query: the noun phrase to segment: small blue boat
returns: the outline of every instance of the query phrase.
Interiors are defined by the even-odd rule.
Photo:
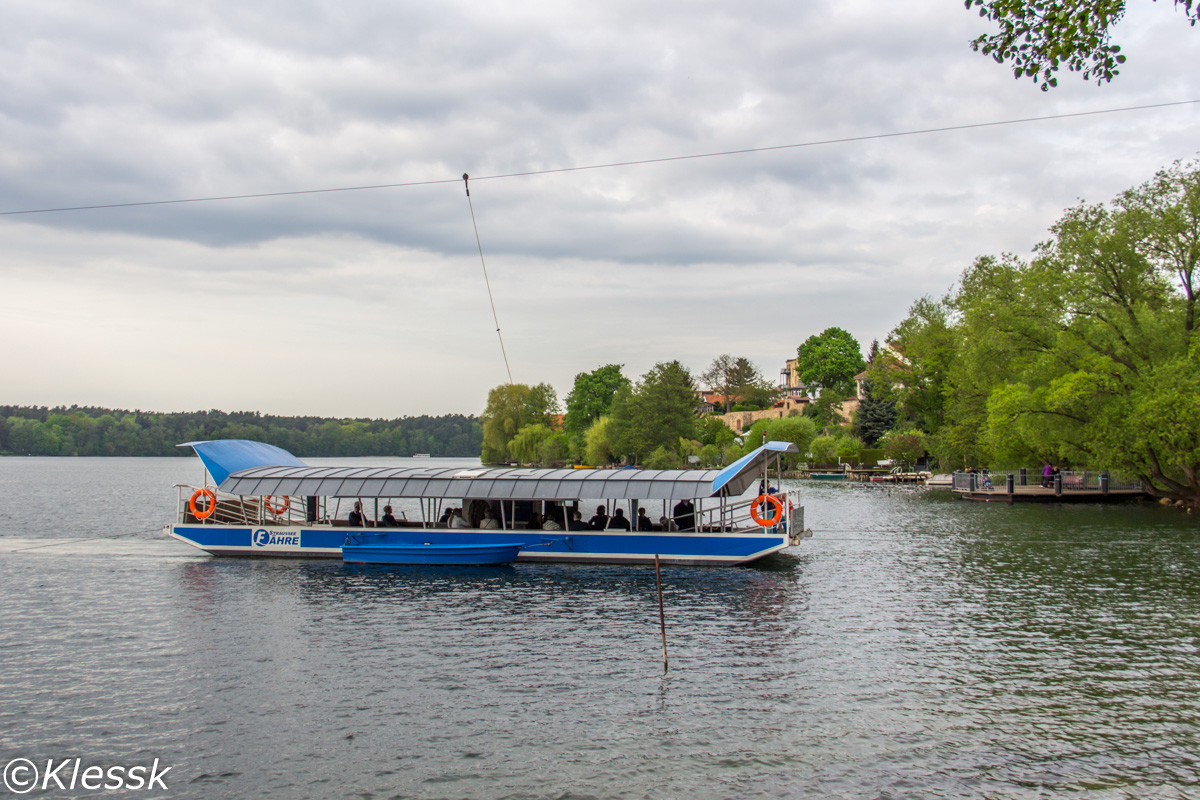
[[[475,565],[504,564],[514,562],[523,546],[521,542],[480,543],[448,540],[441,536],[430,536],[436,532],[426,531],[425,536],[393,533],[350,534],[341,548],[343,561],[347,563],[368,564]]]

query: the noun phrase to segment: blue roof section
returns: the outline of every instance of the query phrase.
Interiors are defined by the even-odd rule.
[[[757,478],[759,469],[770,460],[782,453],[798,453],[800,449],[792,442],[770,441],[721,470],[713,482],[713,495],[727,486],[730,494],[739,495]]]
[[[218,486],[226,480],[230,474],[241,470],[269,466],[296,466],[303,467],[308,466],[289,452],[273,445],[249,440],[218,440],[216,441],[190,442],[178,445],[192,447]]]

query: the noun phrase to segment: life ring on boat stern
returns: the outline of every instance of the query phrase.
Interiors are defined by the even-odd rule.
[[[268,495],[263,498],[264,507],[273,515],[277,517],[289,510],[290,506],[290,496],[282,496],[282,502],[278,507],[272,503],[273,496]]]
[[[214,513],[217,505],[215,493],[206,487],[195,491],[191,496],[189,503],[189,510],[193,517],[199,520],[205,520]],[[207,498],[203,510],[197,511],[197,499],[202,497]]]
[[[751,507],[751,515],[754,521],[763,528],[772,527],[778,524],[783,516],[783,503],[779,498],[773,495],[765,494],[761,494],[756,499]],[[771,503],[774,507],[774,513],[769,519],[765,519],[759,515],[759,508],[766,503]]]

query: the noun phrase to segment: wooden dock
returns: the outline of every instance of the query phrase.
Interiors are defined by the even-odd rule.
[[[1150,498],[1149,494],[1136,484],[1129,481],[1109,481],[1108,477],[1089,473],[1062,476],[1048,486],[1041,485],[1039,476],[1026,475],[1040,482],[1022,484],[1016,474],[993,473],[985,474],[955,473],[952,490],[960,499],[985,502],[1086,503],[1115,503]]]

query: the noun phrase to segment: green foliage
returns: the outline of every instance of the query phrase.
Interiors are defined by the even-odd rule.
[[[811,419],[800,416],[785,417],[760,420],[754,423],[744,437],[744,444],[739,455],[745,455],[763,445],[765,433],[765,441],[779,441],[790,442],[798,446],[798,454],[784,455],[784,464],[786,468],[791,468],[804,461],[812,443],[817,436],[817,428]]]
[[[604,466],[615,462],[614,454],[608,437],[609,417],[600,417],[585,432],[584,462],[588,465],[595,466]]]
[[[854,417],[854,427],[865,443],[873,445],[896,424],[898,416],[896,402],[887,398],[884,392],[876,389],[874,381],[866,381],[864,396]]]
[[[946,303],[923,297],[915,302],[909,310],[909,315],[889,335],[887,348],[881,350],[868,369],[872,398],[882,401],[894,400],[897,404],[898,421],[930,431],[937,430],[942,424],[950,371],[959,354],[960,334],[952,325],[951,310]]]
[[[914,429],[890,431],[883,439],[884,451],[893,462],[903,467],[909,472],[913,469],[917,461],[926,454],[926,438],[924,432]]]
[[[550,428],[541,423],[523,426],[507,444],[507,449],[510,456],[523,464],[540,462],[543,444],[549,440],[553,433]]]
[[[615,454],[629,456],[635,460],[643,458],[661,446],[677,451],[679,439],[693,440],[697,429],[695,384],[690,372],[677,361],[659,363],[644,375],[635,387],[623,387],[618,391],[611,408],[608,429],[608,437]]]
[[[1200,438],[1200,417],[1189,414],[1197,402],[1196,280],[1200,256],[1200,164],[1176,164],[1107,206],[1082,204],[1067,211],[1029,262],[1011,256],[981,258],[964,274],[958,291],[942,302],[956,346],[928,348],[940,365],[926,374],[937,374],[943,401],[941,423],[927,442],[944,462],[1016,466],[1045,460],[1137,475],[1153,493],[1200,505],[1200,464],[1195,445]],[[915,355],[907,361],[915,375],[925,357]]]
[[[815,465],[833,464],[836,460],[837,454],[837,441],[833,436],[823,435],[815,438],[811,443],[808,450],[808,464]]]
[[[841,406],[845,399],[840,393],[831,389],[824,389],[815,401],[806,405],[803,411],[803,416],[813,420],[818,428],[828,434],[839,429],[844,421],[841,415]]]
[[[676,469],[680,468],[680,459],[678,453],[664,445],[660,445],[646,458],[644,466],[650,469]]]
[[[979,8],[979,15],[999,24],[999,33],[980,36],[970,43],[973,49],[991,57],[998,63],[1009,63],[1016,78],[1030,77],[1044,92],[1057,84],[1056,73],[1063,64],[1072,72],[1080,72],[1085,80],[1096,79],[1097,84],[1111,81],[1126,59],[1111,39],[1111,29],[1124,16],[1126,0],[965,0],[966,9]],[[1183,7],[1190,24],[1194,26],[1200,17],[1200,5],[1194,5],[1193,0],[1175,0],[1175,7]]]
[[[696,438],[704,444],[711,444],[721,448],[735,441],[735,434],[718,416],[702,416],[697,423]]]
[[[418,452],[441,456],[472,456],[478,453],[482,440],[482,425],[477,418],[458,415],[413,417],[388,420],[343,420],[312,417],[281,417],[253,412],[226,413],[219,411],[160,413],[74,406],[67,408],[0,406],[0,452],[40,455],[86,456],[191,456],[191,450],[175,446],[186,441],[239,438],[266,442],[283,448],[301,457],[408,456]]]
[[[514,456],[510,450],[510,442],[525,425],[540,424],[550,427],[550,416],[558,412],[558,402],[554,389],[545,382],[532,387],[524,384],[502,384],[489,391],[486,408],[482,417],[483,435],[481,458],[485,463],[505,462]]]
[[[594,422],[608,413],[618,389],[630,385],[630,381],[621,372],[621,366],[610,364],[599,368],[589,373],[580,373],[576,375],[574,385],[566,400],[566,411],[563,428],[578,452],[584,449],[584,435]]]
[[[843,395],[852,394],[854,390],[854,376],[865,369],[866,363],[863,359],[858,341],[849,333],[841,328],[830,327],[818,335],[810,336],[797,350],[799,379],[805,383],[818,383],[825,389],[831,389]]]
[[[861,448],[858,454],[858,460],[861,465],[868,468],[872,468],[876,466],[878,461],[885,459],[886,455],[884,450],[880,448]]]

